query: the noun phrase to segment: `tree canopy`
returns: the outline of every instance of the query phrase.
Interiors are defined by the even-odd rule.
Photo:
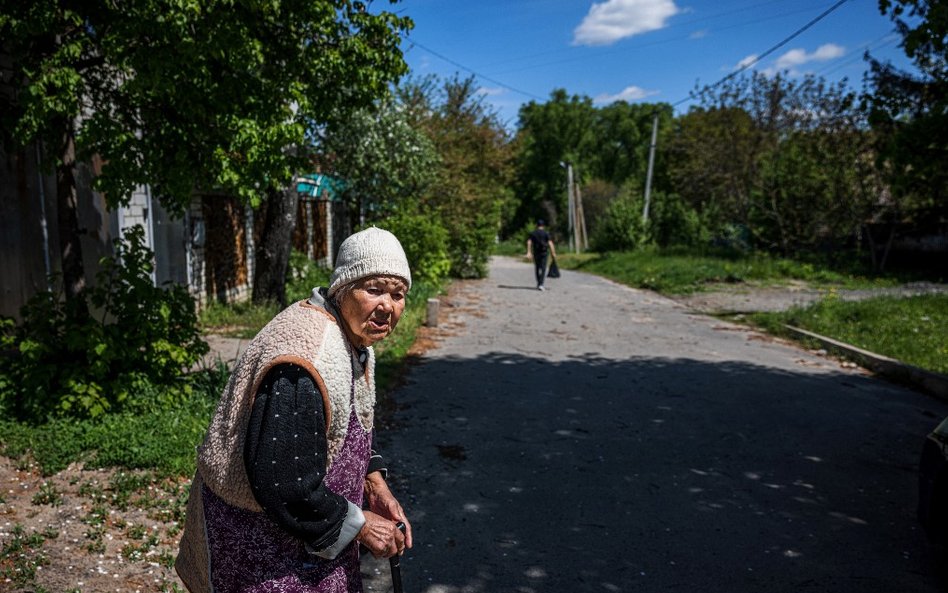
[[[740,224],[754,245],[787,253],[849,241],[869,217],[882,192],[881,182],[872,165],[871,137],[853,94],[843,83],[829,84],[814,75],[796,79],[783,75],[768,76],[756,73],[730,79],[726,84],[699,89],[700,105],[681,118],[670,150],[673,189],[702,214],[707,223],[720,230],[727,224]]]
[[[105,162],[96,182],[113,204],[126,200],[136,185],[150,183],[173,205],[188,201],[194,189],[221,187],[253,201],[259,199],[261,186],[272,181],[287,181],[302,155],[306,130],[337,110],[366,105],[406,70],[399,48],[400,35],[411,23],[390,13],[369,13],[364,3],[347,0],[279,0],[264,3],[245,0],[116,3],[99,1],[85,3],[57,2],[23,3],[2,0],[0,29],[5,51],[13,58],[15,98],[5,111],[4,129],[21,142],[42,138],[56,143],[69,123],[76,122],[76,140],[81,156],[96,154]]]
[[[924,0],[879,0],[880,11],[892,19],[902,39],[901,47],[917,69],[917,73],[906,72],[868,56],[871,68],[868,81],[870,88],[864,96],[871,123],[878,136],[877,148],[881,167],[885,170],[894,192],[903,198],[902,218],[914,221],[948,219],[948,136],[948,6],[943,2]]]
[[[388,85],[407,70],[398,44],[412,22],[391,12],[370,12],[366,3],[352,0],[195,0],[118,3],[95,0],[79,4],[64,1],[24,3],[13,0],[0,0],[0,35],[2,51],[13,70],[5,79],[12,92],[3,105],[3,137],[20,145],[40,139],[58,168],[60,216],[76,208],[72,169],[76,160],[97,155],[103,164],[94,182],[112,205],[124,202],[137,185],[150,184],[168,208],[181,210],[196,190],[224,190],[256,204],[267,185],[281,186],[309,157],[305,149],[306,130],[322,123],[329,114],[363,106],[385,93]],[[76,274],[66,266],[64,251],[64,275]]]

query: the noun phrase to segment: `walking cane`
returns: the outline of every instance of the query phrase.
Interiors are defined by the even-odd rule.
[[[390,557],[390,565],[393,584],[393,593],[403,593],[400,569],[400,554]],[[406,527],[404,523],[399,521],[396,526],[404,535],[406,532]]]

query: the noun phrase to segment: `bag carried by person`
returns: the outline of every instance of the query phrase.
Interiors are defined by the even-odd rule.
[[[560,272],[557,264],[555,258],[552,258],[550,267],[546,277],[551,278],[560,278]]]

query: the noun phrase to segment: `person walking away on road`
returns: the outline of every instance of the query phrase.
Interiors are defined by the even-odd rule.
[[[526,258],[534,260],[537,289],[541,291],[545,290],[544,284],[547,266],[547,259],[549,255],[556,257],[554,243],[550,235],[545,228],[545,223],[543,219],[538,219],[535,230],[530,233],[526,242]]]
[[[390,334],[399,321],[411,283],[410,269],[401,244],[392,233],[372,227],[350,236],[341,245],[328,288],[316,288],[309,299],[292,304],[271,320],[253,339],[235,367],[197,454],[197,470],[191,489],[176,570],[191,593],[362,593],[359,543],[377,557],[391,557],[412,546],[412,531],[404,512],[386,484],[383,460],[374,451],[375,359],[372,345]],[[405,535],[395,526],[405,522]]]

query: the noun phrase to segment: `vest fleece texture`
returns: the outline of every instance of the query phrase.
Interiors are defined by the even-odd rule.
[[[373,349],[369,348],[364,374],[353,378],[352,351],[335,317],[324,306],[301,301],[286,308],[269,322],[250,343],[234,368],[213,416],[204,440],[197,453],[197,472],[191,488],[184,531],[175,568],[192,593],[208,591],[209,561],[200,489],[202,483],[229,505],[259,513],[263,512],[253,495],[244,464],[243,453],[245,438],[256,392],[269,370],[279,364],[290,363],[302,367],[311,375],[323,398],[327,421],[328,471],[344,442],[348,428],[350,400],[354,388],[354,403],[360,424],[367,431],[373,430],[375,397],[374,372],[375,361]]]

